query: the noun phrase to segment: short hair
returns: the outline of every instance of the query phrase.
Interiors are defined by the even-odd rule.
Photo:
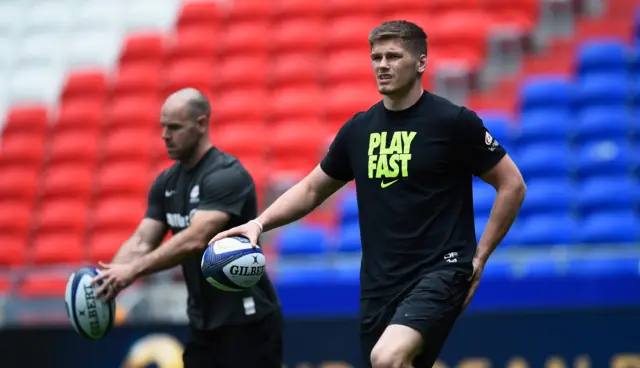
[[[192,119],[196,119],[200,116],[204,115],[208,118],[210,118],[211,110],[210,104],[207,98],[204,94],[199,91],[195,92],[187,101],[187,105],[190,115]]]
[[[391,21],[385,22],[373,29],[370,33],[368,38],[371,49],[376,42],[392,39],[400,39],[409,51],[416,56],[418,56],[422,54],[427,55],[427,36],[423,29],[417,25],[408,21],[402,20],[395,20]]]

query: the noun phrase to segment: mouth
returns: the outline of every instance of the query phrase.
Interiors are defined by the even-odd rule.
[[[381,84],[386,84],[390,82],[392,78],[393,77],[389,74],[380,74],[379,76],[378,74],[378,79]]]

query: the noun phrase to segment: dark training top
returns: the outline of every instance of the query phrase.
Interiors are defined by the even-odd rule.
[[[441,268],[454,267],[471,270],[476,247],[472,190],[472,175],[481,175],[498,163],[507,153],[490,134],[477,114],[425,90],[418,102],[409,108],[401,111],[387,110],[381,101],[365,112],[357,113],[340,129],[321,164],[323,171],[332,178],[343,181],[355,180],[357,193],[362,250],[361,273],[361,298],[388,296],[403,290],[427,272]]]
[[[188,227],[195,212],[216,210],[228,213],[231,217],[224,230],[237,226],[257,217],[257,198],[253,179],[237,159],[215,148],[211,148],[201,160],[192,169],[186,169],[178,162],[158,175],[150,190],[146,217],[163,222],[169,226],[174,235]],[[255,287],[239,292],[220,291],[206,281],[201,272],[201,261],[204,250],[185,259],[182,266],[188,292],[188,314],[190,325],[198,329],[213,329],[222,325],[239,324],[255,321],[281,307],[274,288],[266,272]]]

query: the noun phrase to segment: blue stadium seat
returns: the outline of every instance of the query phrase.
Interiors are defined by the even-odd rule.
[[[521,272],[522,277],[531,278],[552,278],[557,277],[558,273],[560,272],[560,268],[557,262],[547,256],[540,257],[539,255],[535,257],[528,257],[525,259],[521,268]]]
[[[521,220],[521,224],[518,230],[519,234],[518,238],[520,243],[524,245],[561,245],[572,244],[576,242],[581,231],[577,222],[573,218],[566,214],[555,214],[553,215],[536,215],[527,217]]]
[[[493,137],[501,144],[507,147],[509,146],[509,137],[508,135],[509,119],[507,115],[503,113],[487,111],[483,112],[482,111],[477,113],[482,119],[485,126]]]
[[[481,215],[475,216],[474,222],[475,224],[476,242],[478,242],[479,241],[482,234],[487,223],[489,218],[488,214],[483,216]]]
[[[630,146],[625,142],[621,142],[608,140],[599,142],[590,142],[580,147],[578,153],[577,171],[582,177],[613,175],[625,175],[631,172],[633,165],[632,151]]]
[[[517,218],[510,230],[505,237],[501,242],[498,249],[503,249],[512,245],[516,245],[520,244],[519,239],[519,226],[520,222]],[[479,242],[480,239],[489,219],[489,215],[488,214],[484,216],[475,216],[474,220],[475,224],[476,241]]]
[[[314,262],[310,263],[306,262],[300,262],[293,264],[279,264],[275,273],[275,282],[278,284],[325,284],[333,274],[332,270],[323,263]]]
[[[619,141],[623,141],[631,137],[634,132],[633,117],[628,108],[623,106],[615,107],[596,107],[583,109],[576,120],[575,124],[572,128],[572,135],[576,141],[583,143],[598,140],[605,140],[609,139]]]
[[[337,247],[338,251],[343,252],[357,252],[361,251],[361,241],[359,227],[357,223],[356,223],[345,226],[340,229],[340,235],[337,241]]]
[[[356,195],[355,191],[347,191],[340,199],[340,226],[347,226],[351,224],[358,224],[358,208]]]
[[[553,144],[564,143],[569,137],[569,129],[571,125],[572,119],[570,112],[565,109],[537,109],[521,115],[519,127],[514,139],[520,148],[530,144],[547,143]]]
[[[628,67],[629,57],[629,51],[624,41],[616,38],[610,39],[591,39],[579,45],[577,52],[577,71],[580,76],[592,73],[611,72],[626,73]]]
[[[605,212],[596,212],[586,217],[581,223],[580,230],[580,241],[584,243],[631,243],[639,241],[640,221],[637,214],[632,211],[609,211]]]
[[[571,83],[566,77],[558,76],[559,77],[551,76],[547,77],[537,77],[529,79],[523,83],[520,93],[520,106],[523,113],[538,108],[568,108],[571,104],[572,100],[573,88]]]
[[[623,106],[632,101],[633,94],[629,78],[623,75],[614,74],[610,75],[599,75],[586,77],[578,81],[575,86],[574,102],[576,107],[580,109],[592,106]]]
[[[488,184],[483,182],[478,183],[473,185],[473,191],[474,213],[479,216],[488,216],[490,212],[495,198],[496,192],[495,188]]]
[[[304,224],[294,224],[282,228],[279,234],[278,241],[278,248],[281,255],[308,255],[325,253],[329,247],[329,240],[327,231],[324,227]]]
[[[597,277],[623,275],[640,275],[640,261],[636,258],[619,258],[604,258],[582,259],[576,259],[570,260],[567,266],[567,273],[572,276],[591,277]]]
[[[566,145],[554,144],[536,144],[530,145],[518,151],[518,165],[522,173],[526,180],[533,178],[540,178],[567,177],[574,171],[574,154],[570,148]]]
[[[545,214],[565,214],[571,211],[574,200],[576,189],[572,183],[568,178],[561,178],[557,179],[534,179],[527,182],[527,195],[520,212],[521,216],[527,216]]]
[[[512,278],[514,273],[513,268],[512,262],[506,260],[494,259],[490,259],[486,264],[483,271],[482,277],[488,279],[507,279]]]
[[[622,177],[598,177],[584,180],[580,186],[580,190],[577,191],[577,205],[581,213],[586,214],[600,210],[632,210],[638,205],[640,189],[637,183],[627,176]]]

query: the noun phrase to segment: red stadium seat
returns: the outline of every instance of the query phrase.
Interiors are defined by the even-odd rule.
[[[326,39],[326,47],[332,52],[339,50],[365,50],[369,50],[369,45],[368,38],[370,31],[381,23],[379,17],[375,15],[363,16],[349,15],[351,16],[342,16],[331,20],[328,24],[325,35]]]
[[[462,13],[456,13],[446,17],[438,18],[438,22],[431,27],[429,42],[429,47],[433,49],[434,53],[431,64],[431,69],[437,69],[439,65],[445,65],[452,61],[468,63],[469,68],[474,69],[478,68],[486,55],[487,47],[487,40],[490,22],[486,15],[478,12],[472,13]]]
[[[269,74],[271,79],[271,84],[277,88],[283,88],[300,86],[305,85],[315,85],[319,83],[319,72],[317,66],[319,58],[319,53],[313,52],[308,52],[304,53],[293,53],[280,55],[272,62]],[[264,73],[264,71],[259,72]]]
[[[274,18],[282,20],[287,18],[306,17],[313,17],[323,15],[325,8],[324,1],[320,0],[278,0],[274,6]]]
[[[387,7],[383,0],[329,0],[325,2],[325,10],[326,14],[332,17],[335,16],[341,16],[345,14],[376,14],[381,10],[383,10]]]
[[[177,28],[189,27],[194,25],[215,24],[220,20],[220,12],[219,5],[215,2],[201,1],[191,1],[189,2],[184,2],[179,12],[176,23]]]
[[[196,59],[213,63],[216,54],[218,50],[217,39],[217,35],[211,26],[191,26],[189,27],[179,28],[170,40],[167,49],[166,57],[169,62],[181,60]]]
[[[247,156],[251,156],[253,157],[260,156],[266,153],[267,129],[241,129],[230,127],[229,128],[220,130],[216,132],[213,142],[215,146],[226,152],[239,158]]]
[[[329,125],[332,132],[337,132],[340,127],[348,120],[353,117],[355,113],[368,110],[373,105],[380,101],[382,98],[375,88],[368,88],[368,85],[347,85],[325,90],[325,108],[327,115]]]
[[[132,127],[127,129],[125,128],[114,131],[105,137],[102,155],[102,160],[103,164],[119,162],[140,162],[149,164],[152,162],[154,146],[150,140],[158,138],[153,133],[152,129],[145,127]]]
[[[124,40],[120,57],[120,66],[122,67],[130,63],[149,62],[160,62],[164,56],[164,34],[157,32],[142,32],[128,35]]]
[[[88,202],[91,196],[93,188],[93,172],[92,167],[71,164],[65,165],[61,165],[49,166],[48,170],[43,174],[41,187],[40,198],[43,201],[60,200],[65,199],[83,201]]]
[[[91,262],[109,262],[115,255],[123,243],[131,237],[132,232],[128,231],[114,231],[112,232],[103,232],[94,234],[90,239],[88,245],[88,260]]]
[[[8,235],[3,232],[0,236],[0,243],[2,246],[2,250],[0,253],[0,266],[4,267],[24,264],[27,258],[27,240],[26,233],[23,235]],[[4,206],[1,203],[0,206]]]
[[[38,210],[35,221],[36,222],[35,231],[40,236],[55,234],[65,234],[79,236],[83,235],[87,224],[87,218],[89,213],[88,202],[77,199],[62,199],[43,202]]]
[[[492,22],[497,26],[504,26],[517,29],[524,33],[529,33],[533,31],[537,23],[540,9],[539,8],[540,1],[534,0],[520,0],[516,2],[509,0],[479,0]]]
[[[318,103],[323,97],[320,89],[315,85],[311,85],[306,88],[291,88],[278,90],[274,91],[270,99],[271,103],[271,110],[270,117],[277,120],[300,118],[319,118],[324,111],[324,106]]]
[[[35,199],[38,186],[38,171],[30,168],[18,167],[2,167],[0,170],[1,173],[0,178],[0,202],[7,201],[23,201],[29,205],[31,205]]]
[[[260,121],[266,118],[267,107],[269,103],[267,94],[263,89],[255,88],[231,91],[222,95],[212,103],[214,107],[212,113],[214,120],[214,126],[216,121],[221,121],[225,125],[231,125],[232,123],[246,121]]]
[[[66,100],[76,98],[80,98],[84,99],[91,98],[102,101],[106,98],[109,89],[106,72],[101,69],[88,69],[86,70],[75,70],[68,75],[62,90],[61,100]]]
[[[427,5],[427,12],[435,16],[446,16],[452,12],[469,11],[473,12],[477,11],[481,11],[481,0],[431,0],[425,2]]]
[[[92,168],[95,164],[97,160],[100,147],[100,134],[98,130],[84,132],[78,131],[61,132],[53,134],[49,153],[48,162],[49,165],[58,165],[73,164],[85,168]]]
[[[2,209],[0,212],[0,232],[1,236],[10,238],[12,242],[19,245],[26,242],[31,226],[31,222],[32,206],[25,202],[8,202],[14,199],[9,199],[6,201],[0,202],[0,208]]]
[[[46,139],[44,135],[36,135],[28,133],[15,133],[3,137],[0,141],[0,166],[4,167],[11,166],[17,166],[30,167],[34,169],[39,169],[44,161],[46,143]]]
[[[150,185],[150,168],[148,164],[137,162],[131,163],[118,163],[102,167],[98,174],[97,187],[97,196],[100,198],[132,196],[130,197],[145,197]]]
[[[313,18],[298,18],[280,22],[275,28],[272,33],[272,37],[270,37],[272,48],[280,53],[287,52],[315,51],[322,48],[326,37],[324,23],[317,19]]]
[[[7,112],[5,124],[3,130],[3,136],[17,132],[26,132],[38,134],[45,134],[48,128],[48,111],[46,105],[20,105],[11,107]]]
[[[113,104],[109,107],[109,111],[107,121],[105,125],[108,132],[123,129],[132,129],[137,128],[152,129],[160,126],[160,116],[161,102],[158,98],[145,95],[135,95],[133,96],[114,99]]]
[[[279,124],[270,141],[270,156],[277,161],[288,160],[292,160],[319,161],[322,154],[326,153],[327,147],[326,147],[328,132],[328,128],[320,124],[311,124],[301,121],[282,124]]]
[[[227,15],[229,21],[232,22],[250,20],[268,20],[273,12],[273,6],[271,2],[248,0],[234,0],[230,6],[229,12]]]
[[[36,237],[33,244],[32,255],[32,262],[37,265],[72,264],[80,263],[84,258],[84,244],[82,234],[65,234],[61,233],[52,235],[41,235]]]
[[[137,227],[143,217],[146,210],[146,198],[140,197],[135,199],[129,198],[121,198],[107,199],[103,201],[99,201],[97,206],[93,213],[92,225],[90,227],[93,234],[108,231],[116,231],[133,232]]]
[[[370,84],[372,88],[375,88],[375,77],[371,62],[370,52],[352,51],[342,51],[329,54],[327,62],[322,65],[323,70],[322,74],[326,83],[330,85],[335,85],[341,83],[350,83],[352,82],[365,84],[366,83]]]
[[[429,8],[429,4],[433,1],[417,0],[385,0],[384,21],[395,20],[405,20],[412,21],[401,16],[401,17],[394,16],[395,14],[392,9],[399,9],[407,15],[411,15],[412,14],[416,15],[427,12]]]
[[[215,68],[213,63],[204,62],[200,59],[193,60],[183,60],[170,64],[166,71],[165,80],[165,84],[163,87],[163,94],[168,95],[180,89],[189,87],[198,89],[207,95],[213,86],[213,79],[215,75]]]
[[[55,123],[54,128],[57,133],[64,131],[98,131],[101,127],[105,112],[105,105],[104,101],[89,98],[85,99],[76,98],[72,100],[64,101],[60,104],[60,110]]]
[[[20,296],[27,299],[36,298],[60,298],[64,296],[68,275],[56,272],[47,273],[43,272],[26,274],[24,280],[19,283],[17,291]]]
[[[272,32],[269,23],[258,21],[246,21],[233,23],[228,26],[219,41],[220,53],[226,56],[266,54],[269,50],[273,40],[267,37],[256,37],[256,35],[266,35]]]
[[[233,56],[223,59],[216,70],[221,71],[215,73],[212,80],[214,88],[221,88],[227,93],[232,90],[259,88],[266,88],[269,74],[264,68],[255,66],[268,66],[269,62],[269,58],[261,54],[255,55],[243,55]]]
[[[161,88],[162,62],[130,62],[120,66],[113,85],[113,90],[115,98],[128,97],[135,95],[141,95],[156,98]]]

